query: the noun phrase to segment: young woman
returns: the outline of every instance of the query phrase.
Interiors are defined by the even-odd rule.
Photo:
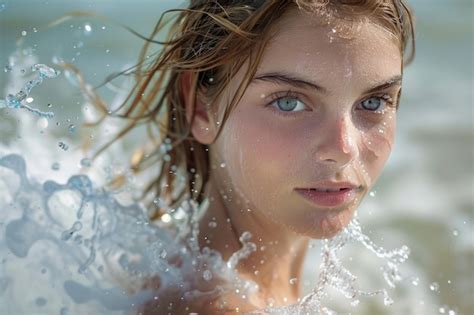
[[[225,261],[242,246],[239,236],[250,231],[256,250],[236,266],[239,276],[256,282],[259,291],[245,300],[234,294],[225,294],[203,304],[186,302],[178,295],[172,304],[149,303],[141,312],[149,314],[181,313],[218,314],[250,311],[267,308],[269,299],[276,305],[297,304],[301,293],[299,280],[309,239],[331,238],[347,225],[361,201],[375,183],[391,151],[394,140],[404,65],[412,59],[414,50],[413,27],[410,12],[402,0],[304,0],[260,1],[192,0],[187,9],[173,10],[179,12],[160,53],[156,56],[148,52],[151,38],[143,51],[142,65],[137,68],[138,83],[122,108],[126,108],[124,115],[132,121],[122,135],[143,121],[159,131],[161,142],[154,141],[152,152],[143,151],[133,159],[135,170],[160,167],[160,176],[151,182],[146,192],[161,198],[173,207],[188,198],[209,204],[199,223],[199,245],[219,251]],[[152,218],[157,219],[164,213],[160,208]],[[160,143],[169,145],[164,153]],[[405,54],[408,46],[412,47],[410,55]],[[159,32],[158,26],[152,38]]]

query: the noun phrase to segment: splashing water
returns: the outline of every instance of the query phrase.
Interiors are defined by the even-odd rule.
[[[153,300],[153,307],[158,313],[168,307],[171,300],[170,291],[175,296],[183,296],[187,301],[212,299],[227,291],[239,291],[249,295],[256,289],[256,285],[249,281],[241,279],[234,268],[238,261],[245,258],[256,248],[250,241],[251,235],[246,233],[241,237],[242,249],[236,252],[228,262],[223,261],[219,253],[208,248],[199,249],[197,222],[201,209],[192,201],[186,201],[170,215],[177,213],[185,214],[180,225],[175,226],[151,223],[147,218],[145,209],[138,204],[122,205],[114,198],[113,194],[102,189],[95,189],[90,179],[84,175],[71,176],[65,185],[50,180],[41,185],[28,179],[24,160],[19,155],[8,155],[0,158],[0,258],[0,308],[8,314],[57,314],[67,312],[75,314],[122,314]],[[159,287],[147,288],[145,284],[159,276]]]
[[[32,72],[37,72],[38,76],[32,80],[28,81],[19,92],[14,95],[9,93],[6,98],[3,100],[0,99],[0,109],[5,108],[12,108],[16,109],[21,108],[25,109],[41,117],[48,118],[54,117],[54,112],[44,112],[25,104],[30,93],[32,89],[41,84],[42,84],[45,78],[49,78],[48,79],[57,77],[61,72],[54,69],[43,64],[36,64],[31,67]]]
[[[325,290],[327,286],[332,286],[340,292],[347,298],[351,299],[351,305],[354,306],[358,305],[361,297],[370,297],[382,294],[384,305],[391,305],[393,301],[388,294],[386,289],[368,292],[360,289],[356,286],[357,277],[343,266],[337,254],[347,243],[352,241],[359,242],[366,248],[373,252],[377,257],[385,259],[386,263],[383,269],[383,276],[388,285],[392,288],[395,288],[395,282],[402,280],[398,267],[402,263],[408,258],[409,250],[407,246],[403,246],[399,249],[388,251],[374,244],[367,236],[363,234],[360,224],[357,219],[353,219],[345,229],[333,238],[324,240],[321,254],[323,261],[320,267],[320,273],[316,288],[309,294],[302,298],[299,304],[281,308],[274,308],[251,314],[285,314],[292,315],[296,314],[313,315],[333,315],[337,313],[323,305],[323,298],[328,295]]]

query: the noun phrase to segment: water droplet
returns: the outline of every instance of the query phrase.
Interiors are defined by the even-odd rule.
[[[34,33],[38,32],[37,28],[35,27],[33,27],[33,31]]]
[[[352,300],[350,304],[352,305],[350,306],[356,306],[360,304],[360,300],[356,299],[355,299],[353,300]]]
[[[62,149],[62,150],[67,151],[69,147],[66,143],[62,142],[59,142],[58,146]]]
[[[92,28],[90,24],[85,24],[84,27],[84,29],[86,33],[90,33],[92,30]]]
[[[42,274],[45,274],[47,272],[46,268],[42,268],[41,271]]]
[[[91,167],[92,163],[91,159],[87,158],[83,158],[82,160],[81,158],[80,165],[83,167]]]
[[[213,221],[212,221],[208,223],[208,226],[211,228],[216,228],[217,226],[217,222]]]
[[[449,310],[448,315],[456,315],[457,313],[453,310]]]
[[[61,307],[60,314],[61,315],[70,315],[70,314],[67,308],[63,307],[62,309]]]
[[[38,297],[35,301],[35,304],[38,306],[44,306],[47,302],[47,300],[46,299],[42,297]]]
[[[452,233],[454,237],[455,236],[458,236],[459,235],[459,231],[456,229],[454,229]]]
[[[438,292],[439,290],[439,284],[436,282],[432,282],[434,283],[431,283],[429,287],[431,291]]]
[[[387,306],[392,305],[394,303],[393,299],[391,299],[387,294],[384,298],[384,305]]]
[[[225,163],[221,163],[220,166],[221,168],[225,168],[226,166],[226,164]]]
[[[289,281],[290,284],[293,285],[297,283],[298,279],[296,278],[291,278]]]
[[[60,163],[56,162],[51,165],[51,169],[56,171],[60,169]]]
[[[106,53],[110,53],[110,49],[106,49],[105,51]]]
[[[414,277],[411,282],[414,286],[418,286],[419,282],[419,278],[418,277]]]
[[[49,123],[49,122],[47,118],[42,117],[37,120],[37,127],[41,129],[46,129],[48,127]]]
[[[212,280],[213,276],[211,272],[212,271],[206,270],[203,273],[203,279],[207,281],[208,281]]]
[[[27,32],[26,31],[22,31],[21,34],[22,36],[26,36],[27,34]]]
[[[165,223],[169,223],[170,222],[172,218],[169,214],[166,213],[161,216],[161,221]]]
[[[6,5],[4,3],[0,3],[0,11],[1,13],[4,9],[5,11]]]
[[[76,131],[76,126],[74,124],[70,124],[68,128],[68,131],[71,133],[75,133]]]
[[[376,191],[371,191],[369,194],[370,197],[375,197],[376,195]]]
[[[7,73],[12,71],[13,70],[11,66],[10,65],[6,65],[4,68],[4,72]]]
[[[30,97],[28,97],[28,99],[27,97],[25,101],[28,103],[32,103],[34,100],[34,98]]]

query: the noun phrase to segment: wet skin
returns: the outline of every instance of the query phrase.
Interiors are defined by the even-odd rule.
[[[259,284],[260,293],[248,302],[256,307],[265,307],[267,298],[275,299],[275,305],[295,303],[300,293],[300,280],[295,284],[288,283],[290,278],[300,278],[308,240],[332,237],[347,225],[361,201],[377,180],[391,151],[396,127],[396,106],[401,85],[402,59],[398,41],[386,30],[374,22],[366,21],[353,28],[349,35],[340,33],[340,26],[346,23],[336,19],[328,25],[315,24],[315,18],[296,9],[288,12],[275,26],[277,32],[267,47],[254,79],[215,140],[224,105],[212,113],[202,110],[205,100],[198,100],[198,113],[193,123],[192,132],[197,141],[210,145],[211,178],[206,190],[210,206],[200,225],[200,245],[218,249],[226,259],[241,246],[237,238],[243,231],[251,231],[258,250],[238,266],[239,273]],[[303,197],[295,189],[313,187],[322,181],[349,182],[356,185],[347,201],[334,207],[320,206]],[[223,104],[231,98],[243,76],[242,69],[236,75],[219,102]],[[208,226],[212,220],[218,225]]]

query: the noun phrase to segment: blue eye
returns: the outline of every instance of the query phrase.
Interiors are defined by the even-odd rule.
[[[365,100],[360,103],[363,108],[364,109],[375,112],[382,112],[390,101],[391,99],[389,95],[386,95],[382,96],[377,96],[371,97]]]
[[[306,106],[303,102],[302,102],[296,97],[290,96],[286,96],[277,99],[271,103],[271,105],[275,104],[275,105],[280,111],[285,112],[297,112],[305,110]]]

